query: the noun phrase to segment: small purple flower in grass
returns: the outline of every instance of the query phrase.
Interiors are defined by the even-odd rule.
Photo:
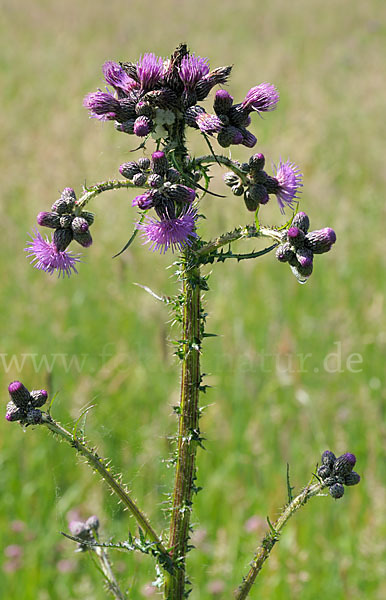
[[[184,56],[181,62],[180,71],[179,70],[180,77],[185,86],[186,89],[194,89],[195,85],[206,75],[209,73],[209,62],[207,58],[203,58],[196,56],[193,54],[188,56]]]
[[[276,108],[279,98],[278,92],[272,84],[268,83],[263,83],[250,89],[247,94],[242,103],[242,107],[247,110],[250,111],[254,110],[258,112],[265,112],[274,110]]]
[[[104,64],[102,68],[105,79],[108,84],[113,86],[116,89],[128,93],[132,90],[138,87],[138,83],[127,74],[121,66],[113,61],[109,61]]]
[[[75,266],[76,263],[81,261],[78,255],[65,251],[58,251],[53,241],[49,242],[48,238],[44,239],[36,229],[35,236],[30,234],[31,240],[27,244],[26,250],[28,258],[31,258],[31,264],[39,270],[43,270],[51,275],[56,271],[58,272],[58,277],[67,275],[69,278],[72,272],[76,273],[78,272]]]
[[[159,219],[150,217],[143,223],[138,223],[137,226],[142,232],[142,236],[144,239],[144,243],[149,243],[151,250],[165,253],[169,248],[174,252],[175,250],[182,251],[186,246],[190,246],[197,235],[194,230],[197,216],[197,212],[190,204],[187,209],[182,211],[178,217],[168,218],[166,211],[164,216],[160,217]]]
[[[91,118],[96,118],[100,120],[115,120],[121,108],[118,100],[111,94],[107,92],[97,91],[97,92],[88,94],[84,99],[83,104],[88,110]]]
[[[161,57],[157,57],[154,53],[145,53],[139,60],[136,65],[137,69],[137,73],[142,89],[148,91],[152,89],[161,79],[163,74],[164,68],[163,60]]]
[[[275,177],[278,185],[276,190],[274,192],[277,198],[281,212],[283,213],[286,206],[290,207],[293,210],[299,188],[302,187],[302,175],[299,168],[293,163],[288,160],[284,163],[281,160],[276,168],[276,175]]]

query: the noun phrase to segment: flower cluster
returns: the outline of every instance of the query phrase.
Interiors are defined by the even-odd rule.
[[[249,162],[237,165],[242,172],[242,177],[232,172],[227,172],[224,176],[224,182],[231,188],[234,195],[239,196],[244,195],[245,204],[248,210],[252,211],[256,211],[259,205],[268,203],[270,193],[276,196],[281,212],[284,213],[284,208],[287,207],[294,209],[294,205],[297,201],[299,191],[302,186],[302,175],[299,168],[293,163],[288,160],[284,164],[281,160],[275,168],[275,176],[270,176],[264,171],[265,159],[263,154],[259,153],[250,157]]]
[[[336,235],[333,229],[327,227],[320,230],[312,231],[308,233],[309,225],[309,219],[305,212],[300,212],[295,215],[290,228],[283,235],[283,243],[279,245],[276,251],[276,258],[281,262],[288,262],[297,278],[301,280],[310,276],[313,270],[313,262],[314,254],[322,254],[329,251],[336,240]]]
[[[80,261],[79,255],[66,251],[69,245],[73,239],[83,247],[88,248],[92,243],[92,238],[89,229],[94,220],[94,215],[87,211],[79,210],[76,205],[76,196],[73,188],[65,188],[60,197],[52,206],[50,212],[40,212],[37,217],[38,225],[50,228],[55,230],[50,241],[46,236],[45,240],[39,232],[35,230],[35,235],[31,235],[31,240],[27,244],[25,250],[35,268],[42,270],[50,274],[58,271],[58,276],[70,276],[73,272],[77,273],[76,263]]]
[[[48,395],[46,390],[34,390],[30,392],[27,389],[20,381],[14,381],[8,385],[8,391],[11,399],[8,403],[5,418],[9,421],[17,421],[24,425],[37,424],[41,422],[42,412],[38,409],[46,403]]]
[[[353,470],[356,463],[356,456],[350,453],[346,453],[336,458],[333,452],[327,450],[322,454],[321,465],[316,472],[325,485],[329,487],[329,492],[332,497],[336,499],[341,498],[344,494],[344,485],[349,486],[358,484],[360,480],[360,475]]]
[[[92,514],[85,522],[81,521],[71,521],[69,524],[69,528],[72,536],[79,540],[78,546],[76,552],[83,552],[90,549],[90,545],[82,542],[95,542],[97,538],[96,536],[100,525],[98,517]]]
[[[249,148],[254,147],[257,141],[256,137],[247,129],[251,122],[250,113],[254,111],[259,113],[275,110],[279,97],[278,92],[272,84],[264,83],[250,89],[242,102],[237,104],[233,104],[233,98],[226,89],[221,89],[216,92],[213,107],[216,115],[208,114],[199,104],[188,108],[185,113],[185,119],[188,126],[195,128],[208,135],[217,135],[217,141],[223,147],[241,144]]]
[[[204,100],[215,85],[226,83],[231,71],[231,66],[217,68],[210,71],[208,60],[189,53],[186,45],[182,43],[168,60],[164,60],[152,53],[146,53],[135,63],[116,63],[111,61],[104,63],[103,72],[106,83],[113,87],[113,91],[99,91],[87,95],[84,100],[84,105],[89,111],[91,117],[101,120],[115,120],[117,130],[142,137],[152,134],[155,139],[167,138],[170,133],[170,128],[186,109],[200,101]]]
[[[137,163],[133,161],[120,165],[120,173],[138,186],[148,186],[145,192],[135,197],[132,204],[142,210],[154,209],[159,219],[149,217],[144,221],[140,221],[137,226],[142,231],[145,242],[150,243],[150,248],[162,252],[166,252],[168,248],[181,250],[186,246],[192,244],[193,240],[197,235],[195,231],[195,222],[198,214],[192,205],[196,196],[195,190],[178,182],[183,178],[177,169],[169,167],[168,159],[163,151],[157,151],[152,154],[151,160],[142,157]]]

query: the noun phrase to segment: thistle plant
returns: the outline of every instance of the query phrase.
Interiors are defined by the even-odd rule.
[[[98,517],[71,524],[69,538],[76,541],[78,551],[91,553],[99,565],[109,592],[116,598],[126,598],[114,574],[109,554],[115,549],[142,552],[155,560],[157,574],[156,583],[167,600],[179,600],[187,597],[192,587],[186,571],[186,555],[190,551],[191,513],[195,495],[200,488],[196,479],[196,454],[204,442],[200,426],[200,393],[207,390],[200,364],[205,336],[206,315],[202,305],[202,293],[208,289],[207,265],[228,260],[253,260],[273,252],[279,262],[288,263],[299,283],[305,283],[312,274],[315,256],[330,251],[336,240],[335,232],[328,227],[312,231],[307,213],[298,211],[299,197],[303,183],[302,171],[293,161],[280,159],[272,170],[266,169],[265,157],[261,152],[252,154],[247,162],[240,163],[223,149],[241,145],[252,150],[258,141],[251,130],[253,116],[276,110],[280,96],[274,85],[267,83],[252,86],[240,102],[236,102],[226,88],[232,67],[228,66],[210,69],[208,59],[197,56],[182,43],[167,61],[150,53],[142,55],[137,62],[106,62],[103,67],[104,80],[110,88],[88,94],[83,102],[91,117],[101,121],[112,121],[117,131],[134,137],[133,146],[143,156],[118,166],[121,177],[86,187],[77,195],[73,189],[66,187],[50,209],[38,214],[37,225],[53,230],[50,238],[36,230],[26,248],[27,255],[36,269],[64,277],[76,274],[81,262],[80,254],[68,249],[74,241],[85,249],[92,245],[91,228],[95,217],[88,207],[104,192],[123,188],[135,190],[131,202],[137,218],[135,229],[119,255],[139,237],[151,251],[170,254],[181,289],[172,297],[162,297],[145,287],[155,298],[168,304],[181,328],[176,354],[181,364],[180,404],[174,408],[178,419],[175,453],[172,460],[175,470],[175,480],[170,503],[170,522],[158,533],[126,488],[117,472],[76,429],[68,431],[51,416],[51,405],[44,411],[48,396],[46,390],[30,391],[18,380],[10,384],[6,420],[19,422],[23,427],[34,426],[45,427],[76,450],[101,477],[136,520],[139,529],[115,543],[101,541]],[[342,498],[346,486],[357,484],[360,478],[353,470],[356,460],[354,454],[346,453],[337,458],[330,450],[323,452],[320,466],[310,465],[310,481],[295,498],[288,479],[288,502],[274,523],[268,522],[268,532],[257,549],[248,573],[240,575],[240,585],[234,595],[238,600],[246,598],[288,519],[314,495]],[[205,194],[212,194],[210,168],[215,164],[225,167],[224,182],[239,203],[244,223],[209,240],[204,240],[199,227],[203,218],[201,200]],[[186,144],[186,128],[194,129],[203,137],[208,149],[206,155],[191,157]],[[263,225],[264,207],[273,196],[277,199],[279,223],[276,227]],[[245,253],[234,252],[234,243],[260,238],[268,241],[263,249]],[[212,113],[207,112],[201,103],[215,89]]]

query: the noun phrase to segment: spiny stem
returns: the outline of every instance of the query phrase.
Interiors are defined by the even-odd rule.
[[[252,562],[251,567],[247,575],[235,593],[235,600],[244,600],[248,595],[256,578],[270,554],[283,528],[290,518],[312,497],[319,494],[326,485],[322,482],[312,484],[312,478],[310,484],[284,508],[278,519],[272,524],[271,531],[264,539],[261,545],[257,550]]]
[[[90,450],[84,443],[54,420],[48,414],[42,414],[42,424],[46,426],[50,431],[58,435],[73,447],[83,456],[93,469],[97,471],[116,495],[117,495],[127,509],[134,517],[139,525],[147,535],[151,541],[157,544],[160,553],[168,556],[167,550],[163,545],[160,539],[151,526],[147,518],[113,475],[109,467],[105,466],[105,461],[94,451]]]
[[[178,440],[177,459],[170,530],[169,545],[171,553],[177,568],[172,576],[166,572],[165,591],[164,597],[169,600],[182,600],[185,596],[185,562],[189,532],[189,527],[195,476],[195,461],[197,446],[200,442],[199,419],[200,359],[201,335],[201,305],[200,272],[198,267],[188,270],[187,265],[189,252],[186,252],[182,270],[184,303],[182,328],[183,342],[183,350]]]
[[[282,240],[282,236],[281,231],[261,226],[258,230],[255,225],[246,225],[246,226],[238,228],[231,232],[222,235],[210,241],[195,252],[199,257],[207,255],[221,247],[238,240],[262,237],[268,237],[275,241],[280,243]]]
[[[95,184],[92,186],[84,188],[84,192],[77,202],[76,207],[80,209],[83,209],[89,201],[98,195],[106,191],[115,190],[125,188],[134,188],[139,189],[133,183],[127,180],[111,180]]]

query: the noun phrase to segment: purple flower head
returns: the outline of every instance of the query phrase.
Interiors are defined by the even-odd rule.
[[[277,89],[271,84],[267,83],[263,83],[250,89],[247,94],[242,103],[242,107],[250,112],[254,110],[258,112],[264,112],[271,111],[275,109],[279,99],[279,95]]]
[[[121,107],[119,101],[111,94],[107,92],[100,91],[86,95],[82,104],[89,110],[90,118],[96,118],[100,120],[112,120],[116,119]]]
[[[154,199],[151,191],[149,191],[137,196],[133,199],[132,204],[133,207],[138,206],[139,209],[146,210],[152,208]]]
[[[288,160],[284,163],[280,160],[279,164],[276,168],[276,179],[278,186],[274,192],[277,198],[281,212],[284,213],[285,206],[289,206],[292,210],[294,207],[293,205],[296,200],[299,187],[302,187],[302,175],[299,168],[293,163]]]
[[[233,98],[226,89],[218,89],[215,95],[213,107],[217,114],[227,114],[229,111],[233,103]]]
[[[161,57],[157,57],[154,53],[145,53],[136,64],[137,74],[141,85],[141,89],[148,91],[152,89],[162,78],[164,67],[163,59]]]
[[[35,236],[30,235],[32,241],[29,241],[25,250],[29,259],[31,258],[30,263],[39,270],[43,270],[51,275],[56,271],[58,272],[58,277],[67,275],[69,278],[72,272],[77,273],[75,264],[80,261],[79,255],[75,255],[70,252],[64,251],[58,251],[53,240],[44,239],[36,229]]]
[[[220,132],[223,128],[223,124],[217,116],[203,112],[198,115],[196,119],[196,123],[201,131],[210,135]]]
[[[138,86],[137,82],[128,75],[126,71],[117,63],[112,61],[104,62],[102,69],[106,82],[117,90],[121,90],[126,93],[128,93],[132,90],[139,87]]]
[[[209,62],[207,58],[203,58],[193,55],[184,56],[181,62],[180,71],[179,70],[180,77],[185,86],[185,89],[189,89],[192,90],[198,82],[200,80],[209,73]]]
[[[143,223],[138,223],[137,226],[142,232],[142,236],[144,239],[144,243],[149,243],[151,250],[164,253],[170,248],[173,252],[176,250],[181,251],[187,246],[191,246],[193,239],[197,237],[195,231],[195,226],[197,215],[197,211],[190,205],[187,209],[182,211],[178,217],[168,218],[166,209],[164,216],[158,219],[154,218],[149,218]]]
[[[144,116],[140,116],[135,120],[134,127],[134,132],[137,136],[142,137],[144,137],[149,134],[151,130],[152,124],[151,120],[148,117]]]
[[[160,175],[165,175],[168,169],[168,160],[164,152],[159,150],[152,153],[151,160],[151,167],[153,172]]]
[[[13,402],[18,408],[25,408],[30,400],[30,394],[26,387],[19,381],[15,381],[10,383],[8,387],[8,391]]]
[[[329,251],[336,240],[336,235],[334,230],[328,227],[322,229],[309,232],[306,236],[306,244],[313,252],[317,254],[321,254]]]

